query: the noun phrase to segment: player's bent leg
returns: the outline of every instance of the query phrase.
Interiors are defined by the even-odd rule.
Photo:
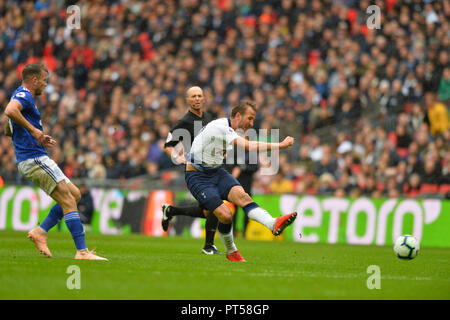
[[[68,185],[65,181],[61,181],[57,186],[53,192],[51,193],[51,197],[60,204],[63,210],[64,215],[64,219],[69,230],[75,243],[77,250],[86,250],[87,248],[85,241],[85,236],[84,231],[78,212],[77,207],[76,200],[71,191]]]
[[[252,198],[245,191],[242,186],[235,186],[230,189],[230,191],[228,195],[228,200],[238,206],[243,208],[244,207],[249,204],[253,202]]]
[[[75,199],[76,203],[78,203],[80,201],[81,197],[81,193],[78,187],[77,187],[70,181],[66,183],[68,187],[70,192]]]
[[[221,204],[221,205],[216,208],[213,212],[214,214],[218,219],[220,223],[225,224],[231,224],[232,222],[232,213],[229,207],[224,203]]]
[[[254,202],[252,202],[242,207],[245,213],[248,217],[248,218],[258,222],[262,224],[267,227],[270,231],[273,231],[275,226],[276,220],[276,218],[272,217],[267,211]]]
[[[76,199],[73,195],[66,181],[62,181],[58,183],[53,191],[50,195],[62,208],[64,214],[71,212],[77,211],[77,204]]]
[[[219,220],[218,229],[221,238],[224,243],[226,250],[226,255],[229,260],[233,261],[246,262],[246,260],[242,257],[234,243],[233,237],[232,226],[232,214],[230,209],[227,205],[223,203],[223,204],[216,208],[213,213],[216,215]]]
[[[222,189],[217,186],[217,181],[222,178],[215,174],[209,175],[202,172],[187,171],[185,175],[185,180],[190,192],[201,205],[216,216],[220,222],[218,227],[221,237],[224,242],[228,252],[234,248],[233,235],[231,229],[232,217],[232,213],[230,209],[223,201],[224,197],[223,196],[224,193],[228,194],[230,185],[224,185]],[[229,226],[224,227],[230,229],[229,234],[223,233],[227,230],[222,229],[221,224]]]
[[[50,209],[50,210],[49,214],[39,226],[42,229],[46,232],[47,232],[59,222],[63,217],[64,216],[62,207],[57,203]]]
[[[77,251],[74,259],[97,260],[103,260],[107,261],[107,259],[96,255],[94,250],[90,251],[88,250],[85,239],[85,234],[77,208],[76,199],[77,194],[76,190],[70,187],[66,181],[61,181],[51,194],[52,198],[60,204],[63,210],[65,222],[73,238]]]
[[[242,256],[237,248],[234,243],[232,228],[232,224],[227,224],[219,223],[218,226],[219,234],[226,247],[226,256],[228,260],[233,261],[242,262],[246,262],[246,261]]]
[[[60,182],[67,178],[58,167],[56,163],[47,156],[43,156],[41,157],[28,159],[19,163],[18,169],[22,176],[41,188],[45,192],[50,195]],[[61,205],[55,204],[51,209],[49,214],[39,226],[29,231],[27,236],[35,245],[39,252],[48,257],[53,256],[47,246],[47,232],[61,220],[63,216]]]
[[[46,244],[46,233],[58,223],[64,216],[63,209],[59,203],[56,203],[51,209],[48,215],[41,224],[30,232],[28,237],[34,242],[39,251],[49,257],[51,257],[51,254]],[[75,198],[76,202],[80,201],[81,195],[78,189],[71,183],[66,184],[68,185],[70,191]],[[64,184],[64,180],[59,183]],[[42,229],[45,233],[40,232]]]
[[[248,218],[256,221],[264,225],[271,230],[273,234],[277,236],[277,235],[281,234],[284,229],[295,221],[297,214],[296,212],[276,218],[273,217],[264,209],[258,206],[244,190],[242,186],[234,186],[230,191],[228,195],[229,200],[237,205],[242,207]]]

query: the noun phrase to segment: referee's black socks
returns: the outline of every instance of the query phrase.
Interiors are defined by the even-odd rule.
[[[205,227],[205,246],[210,246],[214,245],[214,238],[217,227],[219,222],[217,217],[212,213],[210,213],[207,218],[206,220]]]
[[[180,215],[188,216],[196,218],[205,218],[203,211],[203,209],[198,206],[182,207],[171,206],[167,214],[170,217]],[[206,217],[205,230],[205,247],[214,245],[214,238],[218,223],[218,219],[212,212]]]
[[[181,207],[171,206],[168,215],[171,216],[183,215],[193,217],[205,218],[205,216],[203,212],[203,209],[198,206],[186,207]]]

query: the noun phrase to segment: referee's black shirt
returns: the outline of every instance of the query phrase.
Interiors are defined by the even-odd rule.
[[[193,141],[195,136],[199,133],[201,128],[205,126],[214,119],[211,113],[205,112],[202,113],[202,118],[196,115],[189,110],[176,124],[170,131],[166,141],[164,147],[174,147],[181,141],[183,145],[185,155],[189,153]],[[194,123],[197,122],[197,125]]]

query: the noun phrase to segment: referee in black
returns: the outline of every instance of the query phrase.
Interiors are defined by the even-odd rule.
[[[199,133],[200,129],[214,119],[210,113],[203,111],[204,99],[203,90],[197,86],[193,86],[188,89],[186,93],[186,101],[189,106],[189,110],[182,119],[179,120],[169,133],[164,147],[166,152],[175,164],[186,164],[186,155],[188,154],[195,136]],[[199,206],[185,207],[180,207],[172,206],[165,203],[162,207],[163,214],[162,225],[163,230],[167,232],[169,223],[173,216],[180,215],[203,218],[207,215],[205,227],[205,244],[202,253],[210,255],[223,253],[218,251],[214,244],[214,238],[218,223],[217,217],[213,214],[208,214],[208,212]]]

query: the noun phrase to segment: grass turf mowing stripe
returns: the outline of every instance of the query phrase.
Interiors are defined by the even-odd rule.
[[[247,263],[230,262],[222,255],[208,256],[200,253],[204,240],[180,237],[149,237],[141,235],[112,236],[87,233],[86,238],[89,248],[96,246],[99,254],[108,258],[110,262],[82,261],[74,260],[75,248],[69,233],[50,232],[48,242],[54,256],[51,260],[39,254],[24,232],[0,231],[0,299],[168,299],[172,300],[247,299],[295,300],[300,299],[450,299],[450,249],[438,248],[423,248],[418,257],[410,261],[397,259],[391,247],[361,246],[252,241],[236,238],[236,243]],[[66,284],[69,276],[66,272],[70,265],[77,265],[81,271],[81,290],[69,290]],[[367,279],[372,275],[366,272],[370,265],[379,265],[381,276],[381,289],[367,289]],[[216,244],[223,252],[223,245],[217,238]]]

